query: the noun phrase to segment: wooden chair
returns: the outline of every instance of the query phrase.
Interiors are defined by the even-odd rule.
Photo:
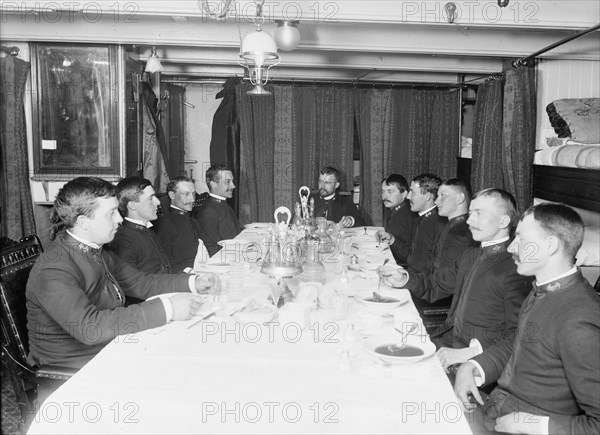
[[[69,367],[49,366],[32,366],[27,363],[28,346],[27,317],[25,290],[30,271],[36,260],[42,254],[42,247],[37,236],[33,235],[24,238],[17,242],[4,238],[0,241],[1,262],[0,267],[0,297],[2,340],[2,356],[6,361],[18,404],[24,421],[31,419],[35,412],[33,403],[37,396],[37,388],[42,385],[51,388],[55,388],[73,375],[77,370]]]

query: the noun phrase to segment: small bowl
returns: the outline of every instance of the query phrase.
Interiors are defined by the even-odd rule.
[[[381,294],[379,299],[375,298],[371,291],[371,293],[366,293],[356,297],[357,301],[367,307],[369,310],[382,312],[389,311],[393,310],[404,304],[408,302],[408,298],[404,295],[397,295]]]
[[[436,350],[435,345],[430,341],[423,338],[413,337],[404,337],[398,333],[387,333],[368,338],[364,340],[364,346],[368,353],[390,364],[411,364],[422,360],[434,354]]]

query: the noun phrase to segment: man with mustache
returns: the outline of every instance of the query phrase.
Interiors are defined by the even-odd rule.
[[[160,202],[156,197],[154,189],[150,181],[141,177],[133,176],[122,179],[117,185],[116,191],[119,204],[118,208],[123,220],[113,240],[107,246],[116,253],[122,261],[134,267],[147,273],[172,273],[170,261],[160,244],[152,228],[152,221],[157,220],[157,212]]]
[[[194,207],[195,197],[195,186],[193,181],[187,177],[181,176],[173,179],[167,184],[167,192],[171,202],[170,206],[165,212],[155,223],[156,233],[163,249],[170,258],[173,271],[179,272],[192,267],[198,250],[201,228],[197,220],[191,218],[190,213]]]
[[[410,267],[407,268],[408,276],[408,281],[400,286],[410,290],[412,295],[429,303],[436,303],[449,307],[456,284],[456,274],[460,258],[465,251],[476,244],[473,239],[467,223],[468,213],[471,197],[471,190],[469,184],[463,180],[456,178],[452,178],[445,181],[440,185],[435,203],[437,207],[439,215],[448,218],[447,222],[435,241],[433,269],[432,273],[422,273]],[[420,305],[425,305],[423,301],[419,301]]]
[[[552,434],[600,434],[600,298],[575,265],[575,257],[583,241],[584,228],[582,220],[574,210],[562,204],[547,203],[530,207],[523,215],[517,227],[515,238],[508,249],[513,256],[519,274],[536,277],[532,291],[522,305],[516,337],[511,341],[508,337],[461,366],[456,375],[455,392],[469,412],[476,406],[469,397],[484,407],[474,412],[475,422],[482,420],[486,429],[509,433]],[[477,386],[497,382],[497,386],[484,403]]]
[[[210,256],[215,255],[222,247],[216,243],[222,240],[233,239],[242,231],[242,227],[233,210],[227,203],[227,199],[232,198],[235,187],[233,173],[226,165],[212,165],[206,172],[206,181],[209,191],[209,196],[205,202],[200,206],[193,210],[192,217],[198,221],[200,229],[200,236]]]
[[[438,350],[437,355],[446,370],[452,365],[464,362],[500,340],[514,337],[519,309],[530,288],[531,280],[518,274],[508,249],[510,232],[517,220],[516,203],[511,194],[501,189],[484,189],[476,194],[469,207],[469,216],[467,223],[475,241],[480,242],[481,246],[469,248],[460,258],[456,275],[454,295],[445,323],[430,335]],[[386,277],[387,281],[395,287],[404,286],[406,279],[406,271],[398,271]]]
[[[408,194],[408,184],[406,180],[402,175],[396,174],[391,174],[382,180],[381,193],[383,203],[387,210],[387,217],[384,231],[378,231],[377,236],[380,243],[388,243],[395,260],[399,264],[405,264],[409,254],[416,227],[418,220],[418,214],[411,211],[409,203],[405,200]]]
[[[31,270],[26,289],[27,313],[30,352],[28,359],[31,364],[52,364],[80,368],[117,335],[136,332],[164,325],[168,321],[190,319],[201,308],[202,300],[199,295],[190,293],[207,292],[210,287],[221,285],[212,273],[201,276],[184,274],[149,274],[136,269],[121,261],[114,253],[101,247],[112,240],[122,219],[118,211],[115,186],[99,178],[79,177],[65,184],[56,197],[51,218],[54,225],[50,243]],[[125,306],[125,295],[144,300],[141,304]],[[161,296],[150,301],[145,300],[156,295]],[[168,293],[181,292],[174,295]]]
[[[330,167],[326,167],[321,170],[319,177],[319,188],[318,195],[310,195],[314,200],[314,217],[324,217],[328,220],[338,223],[341,223],[343,227],[354,227],[364,225],[364,220],[356,206],[352,201],[352,197],[339,195],[337,191],[340,185],[340,173],[336,168]]]
[[[431,273],[433,269],[435,248],[435,241],[447,222],[446,218],[439,216],[435,202],[437,198],[438,189],[442,181],[437,175],[431,174],[422,174],[412,179],[410,186],[407,198],[410,204],[410,210],[419,214],[419,220],[411,248],[411,253],[408,258],[407,264],[418,272]]]

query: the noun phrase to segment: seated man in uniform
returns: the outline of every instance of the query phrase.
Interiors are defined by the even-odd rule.
[[[337,191],[340,185],[340,174],[338,170],[332,167],[327,167],[321,170],[319,178],[319,188],[318,195],[310,195],[314,200],[314,218],[323,217],[336,223],[341,223],[343,227],[352,227],[364,225],[364,220],[356,206],[352,201],[351,196],[345,196],[339,195]]]
[[[152,225],[151,221],[156,220],[159,201],[156,197],[154,189],[149,180],[141,177],[132,176],[125,178],[118,183],[116,191],[119,204],[119,211],[124,220],[117,232],[112,242],[108,244],[109,249],[113,250],[122,261],[146,273],[172,273],[171,266],[168,257],[162,248],[155,233],[150,229]]]
[[[216,254],[221,248],[217,241],[235,238],[242,230],[242,228],[233,210],[227,203],[227,199],[232,198],[235,187],[232,171],[227,167],[223,165],[212,165],[206,172],[206,182],[209,189],[209,196],[203,204],[192,211],[192,217],[199,222],[200,230],[200,236],[210,256]]]
[[[447,222],[435,240],[433,269],[432,273],[422,273],[408,266],[407,270],[409,279],[402,288],[408,288],[412,295],[431,303],[445,300],[446,306],[450,306],[456,283],[456,274],[460,257],[466,250],[476,244],[469,230],[467,222],[469,207],[471,200],[471,192],[469,184],[459,178],[451,178],[443,182],[438,190],[438,195],[435,202],[439,215],[448,218]]]
[[[101,248],[112,240],[122,219],[118,211],[115,186],[102,179],[82,177],[66,183],[56,196],[51,219],[54,225],[51,241],[32,269],[26,288],[27,314],[30,352],[28,359],[31,364],[54,364],[78,368],[86,363],[117,335],[136,332],[160,326],[171,320],[187,320],[197,313],[203,303],[201,297],[194,293],[207,291],[210,287],[219,285],[218,279],[211,273],[203,276],[189,275],[148,274],[129,266],[110,251]],[[125,295],[144,300],[163,293],[156,299],[125,307]],[[175,292],[182,293],[166,295]]]
[[[418,221],[418,214],[410,210],[410,205],[406,199],[409,187],[407,181],[402,175],[396,174],[391,174],[382,180],[381,194],[384,206],[387,208],[387,216],[384,231],[377,232],[377,237],[380,243],[385,243],[389,244],[394,258],[398,264],[405,264],[407,260]]]
[[[434,265],[435,243],[438,236],[442,231],[447,221],[446,218],[439,216],[435,202],[437,198],[438,189],[442,181],[439,177],[433,174],[422,174],[412,179],[407,198],[410,204],[411,211],[418,213],[419,219],[411,248],[411,253],[408,258],[407,264],[418,272],[431,273]]]
[[[531,280],[518,274],[508,249],[510,233],[517,219],[516,202],[511,194],[501,189],[485,189],[476,194],[469,208],[469,217],[467,221],[474,240],[481,243],[481,247],[473,247],[464,252],[457,264],[456,279],[450,279],[456,283],[451,306],[444,324],[429,336],[438,348],[438,357],[445,369],[454,364],[461,363],[501,340],[514,337],[519,309],[530,288]],[[405,275],[401,270],[386,278],[396,287],[405,287]],[[434,271],[434,287],[439,286],[438,281],[443,281],[444,273],[437,275],[438,271]]]
[[[517,227],[515,238],[507,250],[512,254],[519,275],[536,277],[533,288],[520,309],[516,338],[503,340],[461,365],[456,375],[455,392],[469,412],[477,405],[470,403],[470,397],[484,407],[476,409],[471,420],[484,425],[486,429],[506,433],[551,434],[599,434],[600,428],[600,298],[575,265],[575,257],[583,241],[584,228],[582,220],[576,212],[565,205],[548,203],[531,207],[523,215]],[[498,382],[485,403],[476,385],[490,384]]]
[[[162,248],[169,257],[173,272],[179,272],[192,267],[198,250],[200,234],[200,225],[197,220],[193,219],[190,215],[195,203],[195,186],[192,180],[183,176],[172,179],[167,186],[167,192],[171,202],[170,206],[165,212],[155,223],[155,230]]]

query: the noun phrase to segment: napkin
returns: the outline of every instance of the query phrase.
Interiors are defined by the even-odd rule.
[[[199,243],[197,253],[194,261],[194,265],[193,269],[198,270],[202,268],[202,265],[206,265],[206,264],[210,258],[209,254],[202,240],[198,239]]]
[[[324,285],[314,282],[300,282],[298,285],[299,289],[295,297],[295,302],[301,304],[306,305],[313,309],[316,309],[320,292]]]

